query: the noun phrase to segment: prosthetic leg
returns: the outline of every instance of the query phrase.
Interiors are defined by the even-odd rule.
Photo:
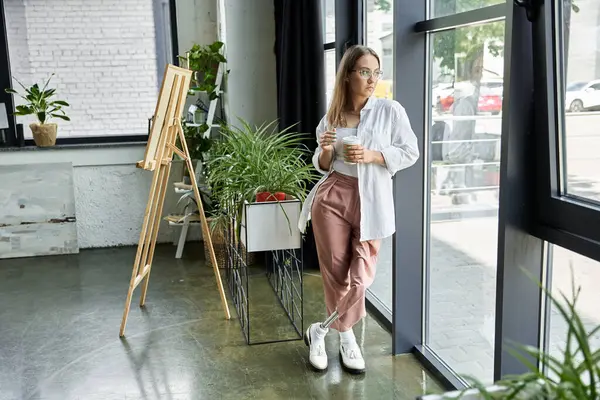
[[[320,324],[320,327],[324,329],[328,329],[331,325],[334,322],[338,319],[339,315],[337,310],[335,310],[327,319]]]

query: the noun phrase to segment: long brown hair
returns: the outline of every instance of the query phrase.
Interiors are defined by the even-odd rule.
[[[337,73],[331,104],[328,112],[327,119],[329,127],[346,127],[346,121],[343,114],[349,100],[349,95],[348,78],[355,66],[358,59],[365,55],[373,55],[381,66],[380,59],[374,50],[368,47],[359,45],[355,45],[347,49],[340,63]]]

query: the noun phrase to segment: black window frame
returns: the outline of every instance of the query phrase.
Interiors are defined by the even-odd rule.
[[[597,228],[600,224],[600,204],[596,204],[591,200],[561,193],[561,158],[566,156],[565,150],[561,145],[561,135],[565,128],[565,113],[558,96],[565,97],[565,91],[561,84],[561,79],[565,76],[564,63],[557,64],[561,56],[559,49],[560,31],[556,21],[564,22],[557,16],[559,0],[548,0],[537,9],[532,9],[532,38],[534,73],[534,117],[533,130],[537,151],[537,177],[536,198],[538,206],[533,223],[532,234],[562,247],[584,255],[600,262],[600,232]]]
[[[14,84],[11,71],[4,0],[0,0],[0,103],[6,104],[9,128],[4,131],[5,143],[0,142],[0,147],[19,147],[17,132],[17,126],[16,117],[12,114],[16,111],[13,95],[5,92],[3,88],[12,88]],[[157,53],[165,48],[173,52],[166,60],[164,54],[157,54],[157,64],[173,63],[178,65],[178,57],[179,52],[177,28],[176,0],[168,0],[168,26],[156,26],[157,38]],[[62,145],[118,144],[127,143],[146,143],[148,139],[148,132],[141,134],[92,136],[70,137],[58,137],[56,141],[57,149]],[[153,5],[155,13],[162,8],[161,0],[155,0]],[[23,141],[25,147],[35,146],[33,139],[27,139]],[[162,39],[166,36],[170,43],[163,43]],[[155,15],[155,22],[162,20]],[[159,68],[159,79],[162,68]],[[157,94],[160,86],[160,82],[157,87]]]

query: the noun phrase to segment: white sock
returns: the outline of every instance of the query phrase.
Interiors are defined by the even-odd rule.
[[[314,332],[319,339],[324,339],[327,334],[329,330],[330,329],[321,327],[320,323],[318,324],[316,324],[314,331]]]
[[[352,329],[349,330],[344,332],[339,332],[341,342],[346,344],[356,342],[356,339],[354,333]]]

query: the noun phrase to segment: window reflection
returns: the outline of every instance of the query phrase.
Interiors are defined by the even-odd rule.
[[[457,374],[470,374],[486,382],[492,382],[493,365],[497,239],[502,97],[503,91],[503,52],[504,22],[497,22],[439,32],[431,34],[431,103],[432,117],[429,134],[430,146],[430,160],[429,271],[428,277],[426,342]]]

